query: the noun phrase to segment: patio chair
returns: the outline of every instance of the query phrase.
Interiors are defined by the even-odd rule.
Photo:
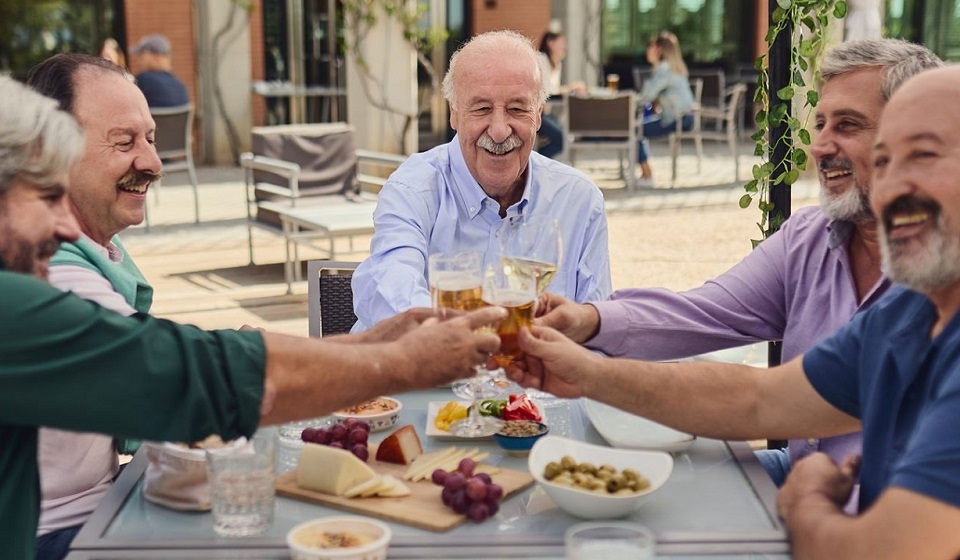
[[[564,133],[570,165],[575,165],[576,153],[582,151],[616,151],[618,155],[620,173],[624,177],[628,190],[633,191],[635,184],[635,172],[637,156],[636,96],[632,90],[611,96],[582,97],[565,94],[563,98],[563,117]]]
[[[725,108],[727,81],[725,73],[722,69],[690,69],[689,74],[689,79],[701,79],[703,83],[703,89],[700,104],[703,111],[701,120],[706,119],[707,128],[712,128],[717,131],[722,130],[722,116],[718,118],[712,115],[723,115]]]
[[[192,187],[195,211],[195,223],[199,223],[198,181],[193,157],[192,144],[192,133],[194,110],[191,104],[167,108],[151,108],[150,113],[156,124],[155,143],[157,154],[163,165],[163,172],[165,176],[178,172],[186,171]],[[158,181],[154,186],[155,197],[157,201],[161,182]],[[145,227],[149,229],[149,214],[145,208]]]
[[[339,262],[323,260],[311,260],[307,262],[308,280],[308,331],[310,337],[320,337],[349,332],[357,319],[353,309],[352,275],[359,262]]]
[[[695,118],[695,125],[690,131],[683,131],[678,127],[677,131],[670,135],[670,144],[672,168],[672,181],[675,185],[677,174],[677,162],[681,140],[692,139],[698,144],[698,173],[700,169],[700,161],[702,157],[702,148],[699,147],[703,140],[724,141],[728,143],[730,154],[733,159],[735,168],[734,183],[739,179],[739,113],[747,86],[743,83],[734,85],[727,89],[725,101],[725,111],[721,122],[723,127],[719,130],[704,130],[700,121],[704,116],[706,109],[702,107]]]
[[[372,217],[376,196],[390,172],[405,160],[404,156],[354,149],[353,128],[345,123],[259,127],[254,129],[253,152],[242,153],[240,163],[245,173],[249,262],[254,264],[253,227],[284,236],[287,242],[287,256],[285,274],[288,284],[300,276],[298,249],[300,243],[323,242],[325,246],[310,245],[326,252],[329,258],[335,258],[334,238],[345,237],[351,241],[351,251],[354,236],[373,232]],[[285,228],[283,214],[290,214],[295,209],[321,209],[294,227],[288,218]],[[309,231],[303,231],[304,222],[309,222]]]

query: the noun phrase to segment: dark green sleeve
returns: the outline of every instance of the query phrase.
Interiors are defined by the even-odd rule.
[[[253,331],[207,331],[142,315],[122,316],[28,276],[0,271],[0,424],[30,426],[40,425],[155,440],[193,441],[215,432],[229,439],[254,432],[258,423],[265,365],[265,350],[261,334]]]

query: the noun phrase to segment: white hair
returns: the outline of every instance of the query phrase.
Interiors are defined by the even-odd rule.
[[[459,48],[451,57],[448,70],[444,77],[442,84],[442,94],[452,108],[456,106],[455,87],[456,76],[460,55],[465,52],[478,52],[506,58],[514,58],[518,56],[525,56],[530,62],[531,67],[538,85],[537,102],[540,107],[544,104],[548,96],[538,52],[528,38],[514,31],[506,30],[498,30],[484,33],[476,36]]]

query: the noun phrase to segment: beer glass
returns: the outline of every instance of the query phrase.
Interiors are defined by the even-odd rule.
[[[500,322],[497,331],[501,341],[500,349],[493,355],[494,360],[501,369],[522,355],[517,339],[521,328],[530,326],[533,320],[536,306],[538,276],[534,268],[511,266],[502,260],[492,265],[485,271],[482,292],[483,301],[488,304],[504,307],[508,312],[508,316]],[[502,375],[502,370],[496,372]]]
[[[474,310],[486,305],[482,299],[482,267],[480,255],[475,252],[465,252],[452,256],[432,254],[428,259],[428,280],[430,287],[432,306],[442,318],[446,310],[466,312]],[[458,437],[484,437],[492,434],[499,430],[500,424],[497,419],[480,416],[477,405],[483,382],[487,380],[488,374],[485,366],[477,366],[475,375],[468,380],[471,403],[468,417],[451,425],[449,432]]]

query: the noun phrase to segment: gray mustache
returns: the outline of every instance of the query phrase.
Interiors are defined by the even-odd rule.
[[[476,145],[480,148],[497,155],[502,155],[522,146],[522,140],[516,134],[512,134],[502,142],[498,143],[493,141],[489,135],[485,134],[477,140]]]

